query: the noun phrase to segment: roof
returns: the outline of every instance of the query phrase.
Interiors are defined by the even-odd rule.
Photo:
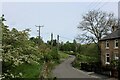
[[[112,39],[116,39],[120,38],[120,28],[117,29],[117,30],[106,36],[101,39],[102,40],[107,40]]]

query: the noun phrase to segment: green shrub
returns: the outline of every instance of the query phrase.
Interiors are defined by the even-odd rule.
[[[93,62],[98,60],[96,59],[98,58],[89,56],[77,54],[76,59],[80,62]]]
[[[75,59],[72,63],[72,66],[76,68],[81,69],[81,65],[80,62]]]
[[[60,59],[60,54],[59,56],[56,46],[55,49],[54,47],[50,53],[50,55],[51,55],[53,60],[59,61]]]

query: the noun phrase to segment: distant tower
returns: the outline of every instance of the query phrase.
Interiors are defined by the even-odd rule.
[[[53,33],[51,33],[51,48],[53,45]]]
[[[59,35],[57,35],[57,52],[59,49]]]

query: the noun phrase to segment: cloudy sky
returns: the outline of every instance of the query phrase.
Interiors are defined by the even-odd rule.
[[[41,35],[44,41],[50,40],[50,33],[53,33],[54,35],[54,40],[58,34],[59,36],[60,34],[60,41],[68,41],[66,40],[72,41],[77,35],[78,34],[83,33],[77,29],[77,27],[82,19],[82,15],[84,15],[90,10],[95,10],[99,9],[103,11],[115,13],[116,17],[118,16],[118,0],[104,0],[104,2],[101,0],[93,0],[92,2],[88,2],[87,0],[82,1],[74,0],[76,1],[71,0],[69,1],[67,0],[56,2],[53,0],[50,1],[52,2],[48,2],[47,0],[44,1],[30,0],[26,2],[22,1],[14,1],[16,0],[11,1],[5,0],[0,3],[1,7],[0,5],[1,14],[4,14],[7,21],[5,23],[10,26],[10,29],[13,28],[13,27],[19,29],[17,30],[22,30],[28,28],[32,29],[31,30],[30,35],[33,36],[38,36],[37,27],[34,26],[37,25],[44,25],[43,29],[42,27],[41,30]]]

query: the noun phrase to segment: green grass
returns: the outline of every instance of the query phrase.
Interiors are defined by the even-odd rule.
[[[69,57],[69,55],[61,51],[59,51],[60,59],[64,59]]]
[[[40,64],[33,63],[31,64],[26,64],[28,63],[24,64],[26,63],[23,64],[19,66],[14,69],[13,68],[13,72],[18,73],[16,74],[21,73],[22,73],[22,77],[25,78],[40,78],[38,77],[43,74],[40,74],[41,72],[43,64],[42,63]],[[60,59],[64,59],[69,57],[69,55],[63,52],[59,51]],[[49,68],[51,69],[55,68],[53,67],[57,65],[60,63],[55,62],[54,63],[49,65]],[[50,75],[51,77],[51,74]]]
[[[15,69],[14,68],[14,72],[19,73],[21,72],[22,73],[22,77],[25,78],[39,78],[40,72],[42,68],[42,64],[40,65],[41,64],[32,63],[34,64],[29,64],[25,63],[27,64],[23,64],[19,66]]]
[[[94,56],[88,56],[79,54],[78,56],[77,54],[77,60],[80,62],[94,62],[99,60]]]

